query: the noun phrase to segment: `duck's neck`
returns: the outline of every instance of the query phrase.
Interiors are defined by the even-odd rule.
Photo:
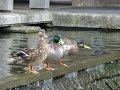
[[[53,47],[56,52],[60,52],[62,48],[58,43],[53,43]]]
[[[46,42],[44,38],[42,37],[43,38],[39,38],[38,45],[37,44],[37,49],[40,50],[44,49],[45,45],[46,47]]]
[[[59,44],[55,43],[53,43],[53,46],[55,50],[59,48],[60,47]]]

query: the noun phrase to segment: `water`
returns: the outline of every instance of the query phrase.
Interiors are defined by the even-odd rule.
[[[33,83],[23,86],[12,89],[13,90],[58,90],[56,89],[55,88],[53,83],[53,79],[51,78],[52,79],[47,79],[42,81],[38,81],[34,83]]]
[[[70,82],[71,82],[73,86],[72,87],[76,90],[83,90],[85,88],[81,87],[78,76],[78,72],[73,72],[64,76],[65,79],[70,80]]]
[[[108,52],[109,53],[120,51],[120,32],[108,32],[90,31],[80,31],[80,29],[79,29],[75,31],[74,30],[70,31],[70,29],[53,29],[53,31],[48,31],[47,34],[51,39],[53,35],[57,33],[61,34],[62,37],[64,37],[79,41],[79,40],[83,40],[86,44],[92,47],[92,50],[90,50],[80,49],[79,53],[76,55],[71,57],[67,57],[67,58],[63,60],[67,63],[68,63],[72,61],[76,61],[84,60],[84,58],[90,57],[103,54]],[[31,48],[35,48],[37,44],[37,34],[10,34],[0,33],[0,78],[4,78],[5,77],[14,74],[19,73],[24,70],[23,69],[18,67],[17,68],[10,65],[8,65],[10,57],[9,59],[10,54],[12,52],[20,50],[24,48],[30,47]],[[96,69],[99,68],[101,68],[100,71],[103,72],[102,70],[102,66],[98,66],[100,67],[96,67]],[[85,56],[87,57],[84,57]]]
[[[119,71],[118,69],[120,62],[119,62],[120,60],[117,61],[115,61],[111,63],[101,64],[94,67],[88,69],[84,69],[77,72],[73,72],[56,78],[51,78],[46,80],[40,81],[38,81],[34,83],[29,84],[25,86],[19,87],[11,90],[119,90],[120,81],[118,80],[120,80],[119,73],[120,69]],[[107,74],[108,74],[110,73],[112,74],[108,76]],[[110,67],[111,69],[109,69]],[[112,65],[112,68],[111,67]]]
[[[25,89],[30,90],[66,90],[66,88],[65,83],[67,85],[67,83],[71,83],[69,84],[70,86],[71,87],[67,86],[68,87],[68,90],[83,90],[83,89],[80,84],[78,76],[78,72],[75,72],[65,75],[62,79],[61,78],[59,83],[58,81],[56,82],[57,79],[52,80],[54,79],[52,78],[41,81],[38,81],[34,83],[29,84],[21,87],[18,87],[11,90],[27,90]],[[61,81],[65,80],[64,81],[64,82]]]

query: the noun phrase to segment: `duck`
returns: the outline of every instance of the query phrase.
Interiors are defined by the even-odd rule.
[[[24,50],[22,50],[18,52],[11,54],[11,56],[14,60],[13,63],[19,64],[23,64],[24,63],[28,65],[28,71],[29,73],[38,74],[38,71],[33,69],[33,65],[40,64],[41,65],[42,64],[43,66],[45,59],[46,59],[48,55],[48,51],[47,44],[45,39],[46,37],[45,30],[42,30],[38,32],[38,39],[39,37],[38,43],[36,48],[28,48]]]
[[[90,49],[92,48],[90,47],[83,42],[85,41],[81,40],[77,41],[68,39],[69,38],[63,38],[64,45],[62,46],[64,51],[64,55],[73,55],[79,52],[79,48],[83,48]]]
[[[45,54],[45,59],[46,57],[45,61],[43,58],[44,61],[42,61],[44,65],[44,68],[48,70],[56,70],[50,66],[49,61],[50,60],[54,60],[58,61],[60,65],[67,67],[68,67],[68,65],[62,62],[62,57],[68,55],[73,55],[77,53],[79,49],[79,47],[83,47],[89,49],[91,48],[89,47],[83,43],[83,41],[76,42],[76,41],[68,39],[69,38],[64,38],[62,39],[60,34],[56,34],[55,36],[54,34],[53,40],[50,40],[49,43],[42,45],[45,46],[46,46],[48,54],[47,52],[47,54],[43,53]],[[34,48],[28,48],[24,50],[18,52],[14,54],[12,54],[12,58],[13,56],[15,60],[13,61],[18,64],[22,63],[26,63],[26,61],[32,61],[32,59],[37,59],[38,55],[38,51],[42,49],[38,49],[42,46],[39,44],[38,43],[37,48],[33,49]],[[29,72],[33,72],[32,69],[32,67],[31,62],[28,66],[28,70]],[[45,37],[47,37],[46,34]]]
[[[50,70],[56,70],[50,66],[49,61],[55,60],[53,61],[58,61],[59,64],[63,66],[69,66],[67,65],[66,64],[62,62],[61,58],[63,57],[64,51],[62,45],[63,47],[64,43],[63,40],[62,40],[60,35],[56,34],[55,36],[54,34],[53,40],[49,40],[51,41],[47,44],[48,50],[48,55],[45,61],[47,65],[47,69]]]
[[[56,70],[50,66],[49,61],[56,60],[54,61],[58,61],[59,64],[66,67],[70,67],[68,65],[62,62],[62,57],[68,55],[73,55],[77,53],[78,53],[79,49],[79,47],[88,48],[86,49],[91,49],[89,46],[85,45],[83,41],[76,42],[76,41],[68,39],[69,38],[64,38],[62,39],[60,34],[56,34],[56,36],[55,34],[52,41],[51,39],[48,45],[48,55],[45,61],[46,61],[48,67],[46,68],[49,70]]]

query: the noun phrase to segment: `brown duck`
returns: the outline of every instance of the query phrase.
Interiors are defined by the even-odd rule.
[[[38,64],[43,64],[43,63],[46,58],[48,54],[48,50],[47,45],[45,40],[46,34],[45,36],[45,31],[43,30],[38,33],[39,40],[37,46],[37,48],[33,49],[31,49],[29,48],[22,51],[20,51],[11,55],[14,59],[13,63],[21,64],[26,63],[28,65],[28,69],[29,73],[39,74],[38,73],[36,70],[33,70],[32,66]]]

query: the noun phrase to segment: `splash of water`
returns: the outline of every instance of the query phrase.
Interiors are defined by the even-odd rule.
[[[24,86],[15,88],[13,89],[8,89],[11,90],[58,90],[56,89],[55,89],[53,83],[52,82],[53,78],[45,80],[41,81],[38,81],[34,83],[29,84]]]
[[[100,64],[102,65],[97,65],[95,68],[96,71],[98,71],[98,70],[102,73],[104,73],[104,68],[105,64]]]
[[[43,81],[43,85],[42,90],[55,90],[55,89],[52,82],[53,78],[49,79]]]
[[[91,68],[86,69],[87,73],[89,74],[90,80],[91,82],[94,78],[95,74],[95,68],[93,67]]]
[[[78,72],[72,72],[72,73],[65,75],[64,78],[70,80],[70,81],[72,84],[75,90],[83,90],[85,88],[81,87],[78,76]]]

